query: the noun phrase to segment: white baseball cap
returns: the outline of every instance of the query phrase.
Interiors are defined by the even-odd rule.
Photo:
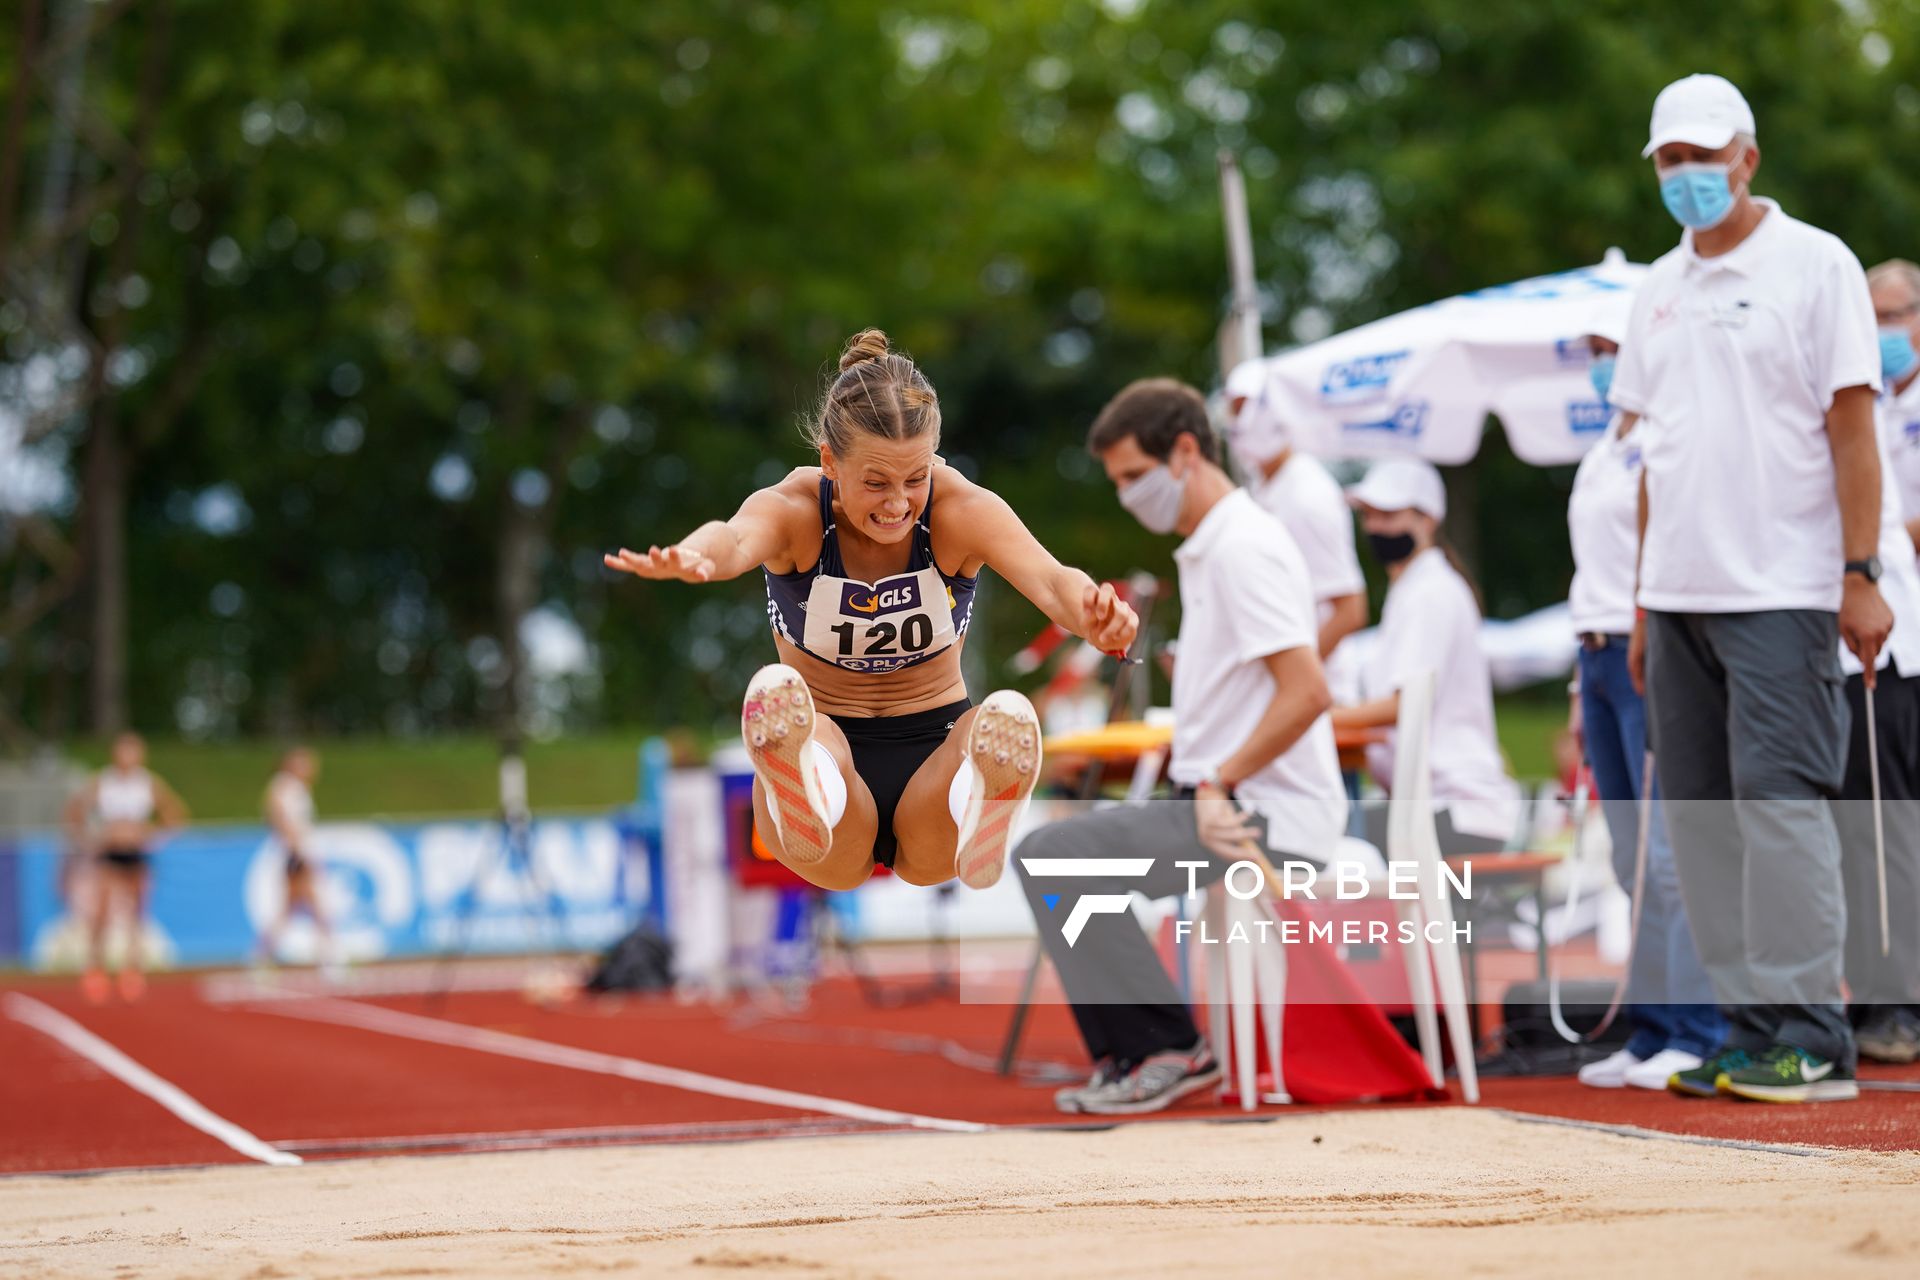
[[[1754,114],[1740,90],[1722,76],[1696,73],[1669,84],[1658,95],[1653,106],[1650,125],[1650,139],[1641,155],[1649,157],[1661,146],[1678,142],[1716,150],[1729,144],[1737,134],[1757,135]]]
[[[1395,457],[1382,460],[1371,467],[1361,481],[1346,490],[1349,502],[1382,511],[1417,510],[1442,521],[1446,513],[1446,498],[1444,484],[1437,470],[1424,460],[1408,457]]]
[[[1225,393],[1229,399],[1252,398],[1260,396],[1266,384],[1266,368],[1264,360],[1256,358],[1241,362],[1230,372],[1225,385]]]
[[[1633,294],[1629,291],[1607,295],[1591,310],[1585,333],[1589,335],[1604,338],[1619,344],[1624,342],[1632,310]]]

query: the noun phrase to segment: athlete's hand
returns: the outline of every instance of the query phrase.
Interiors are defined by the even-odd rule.
[[[682,581],[692,583],[703,583],[711,580],[715,566],[710,558],[683,544],[665,547],[651,546],[645,554],[622,548],[617,555],[611,554],[602,557],[607,567],[646,579]]]
[[[1083,598],[1083,612],[1086,629],[1084,638],[1097,648],[1111,655],[1122,656],[1127,654],[1137,634],[1139,622],[1135,611],[1120,598],[1111,584],[1089,584]]]

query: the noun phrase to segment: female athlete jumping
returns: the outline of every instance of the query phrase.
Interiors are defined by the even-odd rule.
[[[883,864],[909,883],[932,886],[955,876],[976,889],[998,881],[1012,830],[1040,772],[1040,726],[1026,697],[1003,689],[972,709],[959,659],[981,567],[988,564],[1057,624],[1108,652],[1123,653],[1134,640],[1138,618],[1113,590],[1056,561],[999,496],[970,482],[936,456],[942,422],[935,392],[923,373],[876,329],[851,338],[810,430],[821,460],[750,496],[730,521],[706,523],[677,544],[606,556],[608,566],[643,577],[706,584],[764,568],[770,621],[781,662],[762,669],[748,685],[741,724],[756,775],[754,798],[758,831],[779,860],[816,886],[853,889]]]

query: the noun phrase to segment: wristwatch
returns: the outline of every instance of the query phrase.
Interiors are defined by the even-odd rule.
[[[1234,795],[1234,786],[1223,781],[1218,766],[1209,769],[1198,785],[1209,786],[1221,791],[1231,799]]]
[[[1843,574],[1859,573],[1870,583],[1878,583],[1882,574],[1882,563],[1877,554],[1862,560],[1851,560],[1844,563]]]

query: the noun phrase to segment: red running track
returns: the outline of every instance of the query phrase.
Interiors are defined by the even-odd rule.
[[[678,1004],[667,997],[585,1002],[548,1009],[509,994],[209,1004],[192,978],[158,981],[140,1004],[87,1007],[68,984],[32,981],[12,988],[68,1016],[232,1124],[305,1159],[613,1142],[729,1140],[905,1128],[898,1118],[833,1114],[669,1085],[577,1068],[601,1054],[704,1076],[722,1093],[765,1088],[813,1095],[829,1103],[984,1125],[1059,1125],[1044,1068],[1062,1071],[1083,1061],[1069,1016],[1060,1005],[1036,1005],[1023,1049],[1025,1080],[1003,1080],[990,1071],[1009,1013],[1005,1007],[940,1001],[885,1009],[866,1005],[850,982],[822,982],[805,1011]],[[249,1161],[32,1027],[0,1014],[0,1174]],[[1790,1107],[1722,1101],[1690,1102],[1640,1091],[1597,1092],[1559,1077],[1484,1081],[1484,1105],[1548,1116],[1726,1140],[1920,1150],[1920,1092],[1868,1091],[1856,1103]],[[392,1034],[394,1028],[463,1040],[476,1038],[537,1057],[572,1054],[573,1067]],[[1168,1118],[1238,1117],[1206,1100],[1178,1108]],[[1920,1068],[1863,1072],[1867,1079],[1920,1086]],[[376,1022],[382,1030],[293,1013]]]

